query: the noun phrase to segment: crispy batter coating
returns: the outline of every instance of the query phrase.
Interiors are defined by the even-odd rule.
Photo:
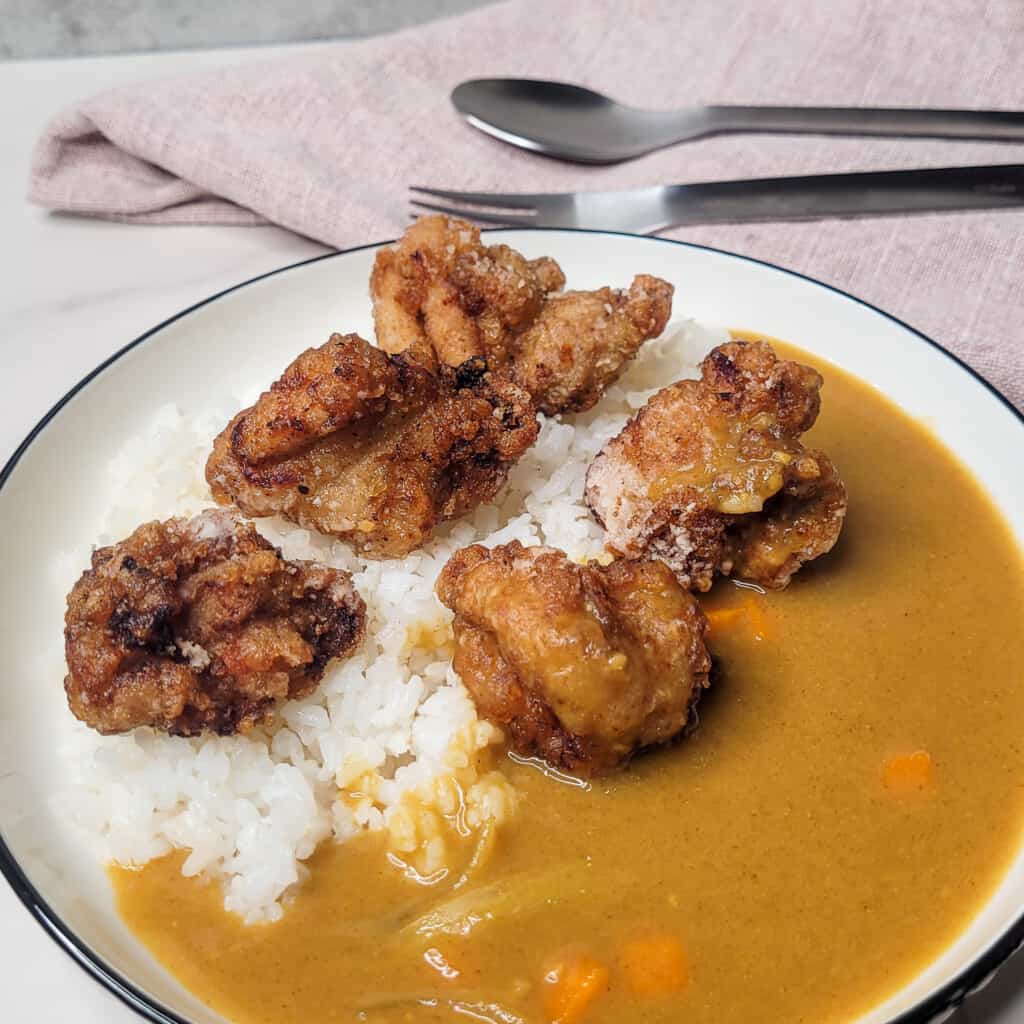
[[[684,587],[707,591],[716,572],[749,580],[770,589],[783,589],[802,564],[830,550],[839,537],[846,510],[846,490],[835,468],[824,452],[804,449],[799,436],[813,425],[819,410],[821,377],[813,368],[778,359],[768,343],[734,341],[714,349],[703,361],[700,381],[683,380],[657,393],[604,449],[588,470],[585,500],[607,531],[609,546],[630,558],[653,557],[666,561]]]
[[[510,337],[534,321],[548,293],[560,290],[566,281],[556,261],[546,257],[530,261],[506,245],[483,246],[478,228],[468,222],[439,215],[420,218],[394,247],[378,252],[371,279],[377,342],[389,354],[410,350],[427,366],[436,360],[454,367],[474,356],[485,355],[494,369],[508,361]]]
[[[409,351],[427,365],[445,364],[455,366],[475,355],[485,356],[493,370],[508,366],[514,379],[528,391],[545,414],[582,411],[592,407],[643,343],[661,333],[671,313],[672,286],[657,278],[640,274],[627,292],[610,289],[554,295],[565,283],[560,267],[548,257],[530,261],[508,246],[482,246],[478,229],[467,222],[441,216],[420,218],[395,247],[378,253],[371,280],[378,344],[390,353]]]
[[[105,735],[148,726],[176,735],[193,735],[209,730],[223,735],[246,731],[269,718],[283,700],[305,696],[316,687],[330,659],[347,656],[363,641],[366,608],[346,573],[316,563],[286,561],[253,527],[228,510],[211,509],[191,519],[178,518],[141,525],[125,541],[94,551],[91,568],[82,575],[68,596],[65,637],[68,672],[64,685],[71,710],[82,721]]]
[[[616,380],[644,342],[662,334],[671,313],[673,285],[651,275],[638,275],[627,292],[605,288],[590,292],[570,292],[548,299],[535,322],[515,341],[514,372],[516,381],[532,394],[544,414],[586,411],[598,402],[608,386]]]
[[[454,665],[483,716],[504,727],[517,753],[540,756],[553,766],[584,776],[600,775],[625,764],[638,749],[669,741],[683,731],[707,682],[711,663],[703,640],[707,623],[695,599],[679,586],[670,570],[660,562],[619,560],[606,567],[574,564],[559,550],[512,543],[490,550],[478,545],[455,552],[436,583],[438,596],[453,611],[456,646]]]
[[[493,498],[503,484],[511,466],[534,441],[538,431],[535,410],[526,392],[500,375],[490,373],[480,358],[433,374],[408,356],[388,356],[355,335],[333,335],[323,346],[302,353],[254,406],[239,413],[216,439],[205,473],[217,503],[235,503],[245,514],[258,517],[280,514],[303,526],[343,538],[373,557],[400,557],[425,542],[439,522],[457,517]]]

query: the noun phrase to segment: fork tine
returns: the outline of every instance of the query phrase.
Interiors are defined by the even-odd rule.
[[[478,204],[495,208],[524,209],[535,209],[538,202],[547,197],[543,194],[513,194],[453,191],[434,189],[418,186],[411,186],[409,190],[439,199],[448,200],[458,203]]]
[[[410,203],[415,207],[484,223],[515,226],[527,226],[535,223],[536,217],[533,212],[521,215],[511,214],[489,213],[481,212],[471,208],[459,208],[421,201],[413,199]]]

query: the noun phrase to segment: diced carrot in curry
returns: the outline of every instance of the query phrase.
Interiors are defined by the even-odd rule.
[[[634,939],[624,946],[621,955],[621,964],[628,986],[634,994],[644,997],[655,997],[680,991],[687,985],[689,978],[688,961],[682,944],[676,936],[668,933],[657,933]]]
[[[735,626],[743,613],[743,609],[739,606],[726,607],[710,609],[705,611],[705,616],[708,622],[709,630],[714,633]]]
[[[908,794],[926,789],[933,782],[934,768],[931,756],[927,750],[918,750],[912,753],[893,756],[886,761],[883,770],[883,781],[885,788],[895,793]]]
[[[769,633],[767,620],[762,601],[749,595],[743,606],[749,621],[752,634],[756,640],[765,640]]]
[[[704,610],[711,635],[739,628],[741,623],[755,640],[765,640],[769,633],[767,618],[761,601],[751,596],[746,598],[740,604]]]
[[[609,985],[610,972],[605,964],[593,958],[585,956],[576,956],[561,961],[545,974],[544,1008],[546,1024],[581,1024],[591,1004],[607,992]]]

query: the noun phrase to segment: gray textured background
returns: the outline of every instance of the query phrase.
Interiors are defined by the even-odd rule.
[[[378,33],[483,6],[491,0],[0,0],[0,59],[19,59],[294,41]]]

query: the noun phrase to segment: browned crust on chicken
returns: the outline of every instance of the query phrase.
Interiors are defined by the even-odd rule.
[[[378,252],[370,284],[378,342],[388,353],[409,352],[426,365],[458,365],[472,356],[484,355],[493,369],[508,368],[513,378],[530,393],[540,410],[547,414],[585,411],[596,403],[644,342],[661,334],[670,315],[673,289],[669,283],[648,275],[638,275],[627,292],[608,288],[554,295],[565,283],[558,264],[547,258],[529,261],[508,246],[482,246],[478,229],[464,221],[436,215],[420,219],[394,247]]]
[[[813,368],[778,359],[768,343],[734,341],[714,349],[703,361],[700,381],[683,380],[657,393],[604,449],[587,472],[586,499],[596,519],[607,529],[609,546],[630,558],[653,557],[667,562],[684,586],[707,591],[715,573],[732,574],[774,590],[784,588],[801,565],[831,550],[840,533],[847,505],[845,488],[832,462],[820,451],[804,449],[799,437],[814,424],[820,407],[821,376]]]
[[[490,550],[477,545],[455,552],[438,579],[437,594],[454,613],[456,648],[453,663],[483,716],[505,728],[513,749],[526,756],[540,756],[553,766],[584,776],[601,775],[626,763],[637,750],[669,741],[683,731],[708,680],[710,660],[704,644],[705,619],[695,599],[678,585],[670,570],[660,562],[620,560],[606,567],[574,564],[559,550],[513,543]]]
[[[535,411],[527,393],[502,375],[490,373],[484,360],[474,358],[455,368],[442,366],[436,375],[405,355],[389,356],[355,335],[333,335],[324,345],[301,354],[254,406],[239,413],[216,439],[205,473],[217,503],[234,503],[247,515],[259,517],[280,514],[303,526],[340,537],[373,557],[400,557],[427,541],[438,523],[457,517],[494,498],[504,483],[510,468],[535,440],[538,430]]]
[[[535,322],[515,341],[514,378],[532,394],[544,414],[584,411],[593,407],[645,342],[662,334],[671,313],[673,286],[650,275],[638,275],[627,292],[606,288],[590,292],[571,292],[548,299]]]
[[[809,450],[785,468],[783,488],[766,506],[766,514],[750,516],[732,532],[727,545],[727,557],[723,571],[739,578],[756,582],[769,589],[783,589],[802,565],[831,549],[838,538],[847,509],[847,494],[843,483],[830,459],[821,451]]]
[[[328,344],[306,350],[286,370],[239,423],[232,438],[232,447],[239,457],[253,463],[299,451],[313,441],[331,434],[342,425],[380,414],[388,405],[390,396],[402,390],[402,365],[393,363],[383,352],[368,345],[349,343],[354,336],[332,336]]]
[[[210,510],[193,518],[144,523],[122,542],[95,550],[91,565],[68,595],[65,642],[68,671],[64,687],[74,716],[104,734],[120,733],[145,725],[176,735],[243,733],[269,718],[283,700],[305,696],[317,686],[330,659],[350,655],[364,639],[365,606],[345,572],[315,563],[288,561],[249,525],[227,510]]]
[[[510,337],[534,321],[548,293],[562,289],[566,280],[556,262],[546,257],[531,262],[507,245],[483,246],[478,228],[468,222],[443,216],[429,216],[420,218],[394,247],[381,250],[376,257],[371,283],[377,342],[389,354],[410,351],[427,366],[440,362],[454,367],[474,356],[485,355],[494,368],[505,365]]]

